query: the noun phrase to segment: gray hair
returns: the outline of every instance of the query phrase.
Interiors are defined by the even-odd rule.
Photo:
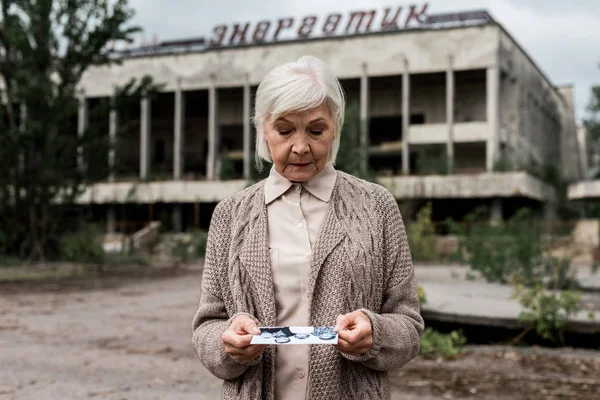
[[[256,130],[255,159],[258,170],[262,170],[262,160],[272,163],[272,158],[266,141],[264,137],[264,125],[268,117],[275,120],[288,113],[306,111],[316,108],[325,102],[335,122],[334,137],[328,157],[328,163],[334,164],[339,150],[341,131],[344,122],[345,96],[339,81],[325,62],[313,56],[303,56],[296,61],[277,66],[266,75],[261,82],[256,92],[254,122]]]

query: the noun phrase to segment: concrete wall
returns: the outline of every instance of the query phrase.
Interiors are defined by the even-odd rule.
[[[501,69],[500,107],[501,131],[507,146],[507,150],[510,156],[517,163],[527,163],[530,158],[539,166],[543,165],[547,160],[561,160],[561,164],[570,164],[566,167],[566,174],[568,178],[573,179],[572,161],[567,158],[563,159],[565,152],[561,147],[566,138],[570,137],[572,129],[574,134],[574,121],[571,117],[571,110],[564,98],[538,67],[506,32],[502,30],[499,36],[499,65]]]
[[[579,145],[578,133],[575,121],[574,106],[574,97],[573,88],[570,84],[565,86],[560,86],[558,89],[564,99],[563,115],[563,128],[561,132],[560,148],[561,156],[561,165],[563,173],[568,181],[577,181],[585,178],[585,170],[582,166],[581,161],[584,157],[582,153],[583,149]]]
[[[523,172],[513,172],[511,173],[483,173],[479,174],[442,176],[437,175],[427,176],[404,176],[382,177],[378,180],[398,199],[474,198],[521,197],[544,201],[554,198],[554,192],[551,187]],[[242,180],[200,182],[175,181],[140,183],[123,182],[119,183],[99,183],[88,186],[85,192],[78,198],[77,203],[82,204],[148,203],[175,203],[218,202],[226,197],[244,189],[248,183]]]
[[[410,72],[417,73],[445,71],[448,66],[448,56],[453,54],[455,70],[485,68],[496,63],[499,29],[496,25],[425,31],[406,31],[341,38],[318,39],[298,42],[213,50],[198,53],[125,59],[121,65],[91,69],[85,74],[80,86],[84,87],[88,96],[109,96],[114,85],[121,85],[133,78],[138,78],[146,74],[151,75],[157,82],[166,83],[166,91],[174,91],[179,76],[183,90],[209,88],[212,78],[218,87],[241,87],[247,73],[251,84],[258,84],[267,72],[275,66],[296,59],[302,55],[311,54],[321,58],[328,63],[339,78],[356,78],[361,75],[363,63],[367,64],[370,76],[399,75],[404,69],[404,58],[408,59]]]

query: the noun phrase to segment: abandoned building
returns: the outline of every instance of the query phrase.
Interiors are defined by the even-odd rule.
[[[81,84],[79,131],[95,121],[89,118],[89,111],[100,98],[112,96],[115,87],[147,74],[164,87],[153,99],[145,98],[129,110],[114,110],[105,116],[109,135],[123,135],[118,142],[127,144],[127,150],[110,154],[109,161],[119,157],[121,168],[103,181],[93,183],[79,200],[81,204],[92,204],[97,218],[106,220],[109,233],[161,219],[168,230],[179,231],[194,227],[207,228],[215,203],[247,186],[253,174],[254,131],[251,122],[253,95],[262,77],[275,66],[308,54],[321,58],[331,66],[345,88],[349,104],[357,105],[362,122],[361,143],[368,144],[365,162],[399,201],[433,202],[434,219],[460,218],[480,204],[490,207],[492,219],[511,214],[521,205],[533,205],[551,214],[554,190],[523,167],[539,168],[549,160],[556,162],[569,182],[579,181],[583,175],[573,104],[573,87],[554,85],[515,39],[486,12],[420,15],[413,7],[404,24],[390,26],[387,8],[379,30],[380,13],[351,13],[345,30],[339,35],[331,29],[333,22],[340,23],[341,13],[319,20],[310,16],[293,26],[290,18],[243,27],[222,25],[215,28],[215,38],[166,42],[119,52],[121,64],[88,70]],[[323,25],[323,34],[312,38],[306,31]],[[275,39],[265,37],[270,25],[275,30]],[[125,133],[118,130],[124,123],[130,127]],[[287,39],[276,36],[287,29]]]

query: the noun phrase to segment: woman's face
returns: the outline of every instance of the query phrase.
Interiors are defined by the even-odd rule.
[[[323,104],[309,111],[287,114],[274,121],[267,119],[265,126],[265,138],[268,144],[275,168],[283,176],[290,181],[297,182],[306,182],[323,170],[326,165],[335,132],[335,125],[328,106]]]

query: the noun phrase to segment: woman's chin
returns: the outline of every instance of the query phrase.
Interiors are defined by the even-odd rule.
[[[303,182],[309,180],[316,175],[318,171],[316,169],[312,163],[308,165],[302,166],[290,165],[286,175],[286,178],[294,182]]]

